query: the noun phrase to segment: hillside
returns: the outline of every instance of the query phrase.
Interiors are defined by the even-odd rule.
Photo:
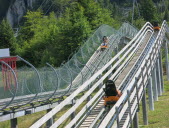
[[[13,0],[9,2],[2,0],[0,2],[1,7],[4,3],[3,9],[2,7],[0,11],[1,20],[6,13],[8,22],[5,20],[1,21],[0,27],[1,29],[0,33],[1,37],[0,43],[1,43],[0,48],[10,47],[11,51],[11,55],[16,55],[16,54],[21,56],[36,66],[43,66],[47,62],[59,67],[61,63],[71,57],[71,53],[75,52],[76,49],[85,42],[89,36],[102,24],[107,24],[116,28],[117,28],[125,21],[129,22],[136,26],[136,27],[141,28],[146,21],[152,22],[156,21],[161,23],[164,19],[169,20],[169,2],[166,0],[162,1],[158,0],[143,0],[135,2],[133,7],[132,0],[50,0],[46,1],[36,0]],[[10,25],[19,29],[14,38],[14,33]],[[4,33],[9,33],[7,35]],[[57,54],[54,53],[57,51]]]
[[[47,15],[52,11],[54,11],[58,17],[62,13],[63,13],[66,7],[69,7],[70,3],[71,3],[77,0],[64,0],[66,1],[60,0],[50,0],[46,1],[38,0],[7,0],[9,1],[4,0],[0,0],[0,21],[4,18],[6,17],[9,23],[14,27],[14,26],[17,27],[18,21],[20,22],[22,18],[26,13],[29,10],[35,11],[38,9],[42,9],[44,14]],[[119,6],[120,5],[125,5],[125,3],[131,3],[131,0],[109,0],[111,1],[105,0],[97,0],[95,1],[101,4],[106,4],[115,3]]]

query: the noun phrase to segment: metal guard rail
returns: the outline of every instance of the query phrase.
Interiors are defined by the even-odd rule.
[[[111,72],[119,65],[123,58],[124,60],[124,61],[114,74],[112,75],[110,79],[114,79],[115,81],[117,74],[118,76],[121,72],[121,71],[125,65],[127,65],[130,60],[131,57],[132,59],[133,54],[136,52],[138,47],[139,47],[140,43],[142,40],[145,35],[146,37],[146,33],[150,30],[145,29],[139,36],[136,40],[134,40],[135,42],[132,46],[132,47],[128,49],[128,50],[122,58],[121,56],[121,59],[114,64],[114,66],[110,69],[109,70],[106,74],[107,75],[105,75],[100,79],[103,79],[98,81],[104,82],[101,80],[104,80],[107,76],[111,75]],[[66,127],[67,128],[72,127],[84,113],[87,109],[88,108],[90,108],[90,104],[91,106],[97,97],[94,98],[94,96],[82,109],[76,116],[77,117],[73,119]],[[59,123],[57,120],[52,126],[53,127],[57,127]],[[59,119],[64,120],[62,119],[64,115]],[[154,31],[150,28],[151,31],[150,32]],[[103,93],[103,91],[101,88],[101,92]],[[85,99],[81,100],[83,99],[80,100],[81,102]],[[136,47],[134,44],[137,44]],[[134,47],[134,50],[131,48]],[[126,53],[130,53],[129,55]],[[96,95],[99,93],[100,93],[99,91]],[[101,84],[100,82],[98,85]],[[96,89],[96,87],[94,84],[93,87],[94,85]],[[92,93],[91,91],[90,95]],[[89,97],[89,94],[88,95]]]
[[[129,127],[129,125],[131,121],[134,117],[135,112],[136,112],[140,101],[143,95],[143,92],[145,89],[149,79],[149,77],[157,59],[161,46],[163,38],[165,35],[167,25],[166,21],[164,21],[155,41],[155,42],[151,48],[148,55],[146,57],[140,67],[138,71],[134,76],[132,80],[129,85],[123,93],[122,97],[117,102],[110,111],[104,119],[99,127],[99,128],[108,127],[108,128],[114,126],[114,127],[118,127],[119,123],[122,118],[123,114],[127,111],[128,108],[131,113],[128,114],[127,119],[126,119],[124,124],[123,127]],[[132,100],[133,104],[130,104]],[[116,123],[117,121],[117,125]]]
[[[36,127],[37,128],[41,126],[42,125],[54,115],[62,109],[67,103],[68,102],[72,100],[81,92],[90,84],[95,80],[96,80],[98,76],[102,75],[102,74],[107,68],[111,67],[112,63],[118,58],[122,55],[123,55],[122,59],[119,60],[119,63],[114,65],[99,81],[93,85],[91,89],[82,97],[84,101],[95,89],[100,84],[101,84],[106,77],[111,74],[111,72],[115,69],[117,65],[119,65],[122,60],[125,59],[125,58],[128,53],[123,54],[125,50],[129,49],[131,50],[135,45],[138,46],[135,43],[138,37],[142,37],[139,35],[145,34],[149,29],[149,31],[152,30],[152,26],[151,24],[147,22],[139,32],[132,40],[132,41],[125,46],[117,55],[113,58],[102,68],[98,71],[87,81],[82,85],[68,97],[57,106],[44,116],[40,119],[34,124],[30,127],[32,128]],[[63,120],[67,118],[74,110],[75,108],[71,107],[73,108],[69,109],[67,113],[63,115],[64,119],[63,118],[58,120],[57,123],[55,122],[52,127],[56,127],[63,122]],[[75,107],[76,105],[76,107],[81,103],[77,103],[73,106]]]
[[[136,46],[133,45],[134,49],[133,52],[131,48],[125,53],[126,54],[126,56],[122,56],[124,57],[120,58],[125,60],[117,70],[111,77],[110,79],[112,79],[116,80],[117,78],[116,76],[120,74],[121,73],[121,69],[122,71],[124,66],[125,68],[125,64],[126,66],[130,60],[135,52],[136,52],[138,47],[139,47],[139,45],[143,38],[141,38],[145,36],[147,32],[145,34],[144,32],[138,36],[140,36],[140,38],[136,38],[138,39],[134,42],[138,45]],[[86,110],[87,112],[87,108],[90,108],[93,103],[96,99],[97,97],[98,99],[97,95],[96,97],[94,96],[82,109],[76,116],[77,117],[73,119],[66,127],[67,128],[72,127],[84,113]],[[103,76],[104,77],[100,79],[104,80],[107,76],[112,75],[110,74],[114,68],[117,68],[118,64],[120,64],[120,59],[117,63],[116,61],[115,67],[114,66],[110,69],[109,69],[108,73],[109,71],[108,75],[106,72],[107,75]],[[102,88],[100,91],[102,91],[97,93],[95,94],[98,95],[102,96],[103,92]],[[57,120],[54,124],[58,124],[57,125],[53,125],[52,127],[56,127],[59,123]],[[129,53],[127,52],[132,52],[129,55],[127,54],[126,53]],[[80,102],[81,100],[81,102],[85,100],[81,98]],[[62,119],[64,115],[59,119],[64,120]],[[89,94],[86,94],[86,96],[89,96]],[[75,105],[73,109],[75,110]],[[93,88],[95,88],[97,87],[94,85],[92,85],[96,87]],[[138,43],[138,44],[136,43],[137,41]],[[90,95],[92,93],[91,91]],[[103,82],[102,80],[101,82]],[[126,57],[128,58],[125,58]]]

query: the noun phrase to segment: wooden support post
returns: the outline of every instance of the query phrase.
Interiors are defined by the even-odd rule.
[[[169,68],[168,55],[168,45],[166,40],[165,45],[165,51],[166,63],[166,69],[167,79],[169,82]]]
[[[156,68],[156,64],[154,68],[152,71],[152,75],[153,89],[154,101],[158,101],[158,97],[157,84],[157,79]]]
[[[161,91],[163,94],[164,90],[164,86],[163,77],[163,72],[162,59],[162,54],[160,49],[159,56],[159,63],[160,71],[159,69],[160,73],[161,85]]]
[[[148,83],[148,94],[149,104],[149,108],[150,110],[154,110],[154,103],[153,96],[152,83],[152,77],[150,76]]]
[[[161,79],[160,72],[159,59],[158,61],[159,57],[156,62],[156,68],[157,82],[157,86],[158,96],[161,96],[162,95],[161,86]]]
[[[138,112],[136,112],[133,120],[133,128],[138,128],[139,126],[138,116]]]
[[[53,117],[49,119],[46,123],[46,127],[49,128],[51,125],[52,127],[53,121]],[[53,109],[51,108],[52,109],[47,109],[47,113],[51,111]]]
[[[17,118],[12,119],[10,120],[11,124],[11,128],[18,128],[17,122]]]
[[[144,125],[148,125],[148,118],[147,111],[146,98],[146,91],[143,92],[142,103],[142,107],[143,115],[143,119]]]

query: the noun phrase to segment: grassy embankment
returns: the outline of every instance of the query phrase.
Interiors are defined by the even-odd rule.
[[[148,105],[147,103],[148,117],[148,124],[147,126],[143,125],[143,118],[142,113],[142,109],[140,106],[139,119],[139,127],[142,128],[169,128],[169,80],[168,82],[165,75],[164,77],[164,92],[162,96],[160,96],[158,101],[154,102],[154,106],[155,110],[154,111],[150,111],[148,107]],[[146,101],[148,102],[148,100]]]

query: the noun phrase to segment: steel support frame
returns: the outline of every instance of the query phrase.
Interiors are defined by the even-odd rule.
[[[10,120],[11,124],[11,128],[18,128],[17,119],[18,118],[15,118]]]
[[[167,79],[169,82],[169,68],[168,55],[168,42],[166,40],[165,45],[165,51],[166,63],[165,61],[166,65],[166,69]]]
[[[153,95],[152,82],[152,76],[150,75],[148,83],[148,92],[149,106],[149,110],[152,110],[153,112],[154,108],[154,102]]]
[[[134,117],[133,120],[133,128],[139,128],[139,123],[138,116],[138,112],[136,112]]]
[[[53,121],[53,117],[49,119],[46,123],[46,127],[49,128],[51,126],[52,126],[54,119]],[[51,111],[53,109],[51,108],[49,109],[47,109],[47,113]]]
[[[161,82],[160,70],[159,57],[158,58],[156,62],[156,70],[157,82],[157,86],[158,96],[161,96],[162,95]]]
[[[146,98],[146,91],[144,89],[142,100],[142,105],[143,119],[144,125],[148,125],[148,116],[147,111]]]
[[[161,93],[165,92],[164,91],[164,87],[163,76],[163,70],[162,57],[162,53],[160,49],[159,54],[159,69],[160,73],[161,87]]]
[[[157,84],[157,78],[156,69],[156,65],[155,65],[153,70],[152,71],[152,80],[153,84],[152,82],[153,85],[153,89],[154,101],[158,101],[158,97]]]
[[[71,119],[73,119],[74,118],[76,114],[75,111],[71,114]],[[72,106],[74,106],[75,102],[74,98],[72,101]],[[89,95],[89,97],[90,97],[90,96]]]

